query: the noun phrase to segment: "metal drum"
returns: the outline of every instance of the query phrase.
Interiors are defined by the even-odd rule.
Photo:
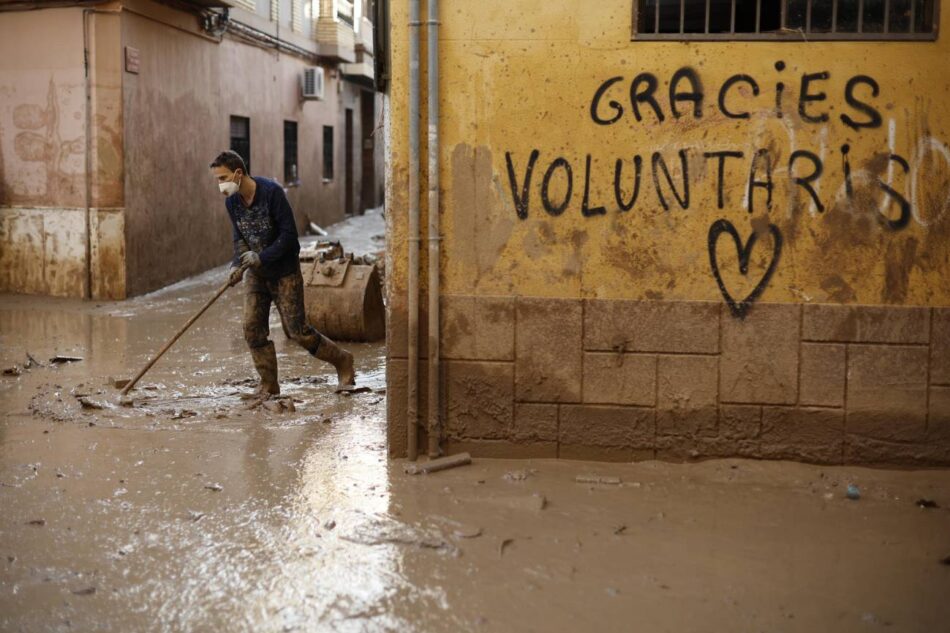
[[[352,255],[333,257],[337,253],[330,253],[317,258],[308,272],[306,264],[301,264],[304,280],[305,309],[309,322],[319,331],[334,340],[351,341],[376,341],[385,337],[385,311],[382,296],[380,277],[374,264],[354,263]]]

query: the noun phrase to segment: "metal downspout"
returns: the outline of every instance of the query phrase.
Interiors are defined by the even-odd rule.
[[[92,299],[92,243],[91,232],[92,192],[92,108],[91,68],[92,64],[89,22],[89,17],[98,11],[94,9],[84,9],[82,15],[84,56],[85,128],[84,150],[85,190],[85,286],[84,299]]]
[[[427,206],[428,228],[428,297],[429,301],[428,320],[429,365],[428,376],[428,454],[431,459],[440,455],[441,428],[440,421],[441,402],[439,388],[440,362],[440,231],[439,160],[439,130],[440,124],[439,95],[438,0],[428,0],[427,20],[427,93],[428,143],[427,147],[428,169],[428,202]]]
[[[418,452],[418,369],[419,347],[419,250],[420,234],[419,217],[420,183],[419,133],[420,87],[419,69],[420,59],[420,0],[409,0],[409,163],[408,282],[408,365],[407,389],[408,395],[407,426],[408,460],[416,460]]]
[[[85,136],[84,142],[85,194],[85,260],[86,276],[84,298],[93,299],[92,240],[93,184],[96,169],[94,165],[93,152],[93,97],[94,35],[90,28],[90,18],[95,15],[119,15],[124,8],[120,7],[115,9],[106,9],[84,8],[82,14],[82,22],[84,58]]]

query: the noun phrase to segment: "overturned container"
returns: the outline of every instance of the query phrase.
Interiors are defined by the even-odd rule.
[[[346,341],[376,341],[385,337],[385,310],[382,297],[380,277],[375,265],[363,259],[344,254],[339,244],[330,244],[327,249],[317,255],[309,268],[306,262],[301,263],[305,283],[304,294],[306,315],[311,325],[331,339]]]

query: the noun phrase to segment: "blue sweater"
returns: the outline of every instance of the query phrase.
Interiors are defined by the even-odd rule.
[[[280,184],[271,179],[260,177],[252,177],[257,186],[251,206],[246,206],[239,193],[227,197],[225,204],[232,224],[234,251],[232,266],[239,266],[241,253],[252,250],[259,254],[262,266],[254,273],[265,279],[277,279],[293,272],[300,266],[298,256],[300,248],[293,212]]]

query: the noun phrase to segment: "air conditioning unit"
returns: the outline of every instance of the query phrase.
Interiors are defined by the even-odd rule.
[[[302,77],[302,95],[304,99],[313,99],[322,100],[324,97],[325,75],[324,67],[309,67],[304,69]]]

